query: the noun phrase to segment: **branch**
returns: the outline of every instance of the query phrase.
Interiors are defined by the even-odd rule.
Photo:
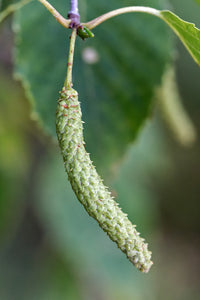
[[[72,31],[71,37],[70,38],[70,42],[69,53],[67,67],[67,74],[66,79],[64,85],[67,89],[70,88],[72,88],[72,72],[73,62],[74,54],[75,44],[77,33],[76,34],[76,29],[75,27]]]
[[[71,8],[68,14],[68,18],[71,19],[70,28],[78,28],[78,27],[80,24],[80,17],[78,7],[78,0],[71,0]]]
[[[61,25],[66,28],[69,28],[69,26],[71,22],[71,20],[65,18],[51,5],[48,1],[44,0],[38,0],[42,5],[46,7],[46,8]]]
[[[94,28],[105,21],[116,16],[126,13],[139,12],[141,12],[153,15],[158,17],[161,18],[159,11],[153,8],[140,6],[128,6],[130,7],[126,7],[114,10],[109,12],[94,19],[84,24],[88,29],[92,29]]]

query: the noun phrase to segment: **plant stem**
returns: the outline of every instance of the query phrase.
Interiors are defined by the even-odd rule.
[[[25,5],[32,1],[33,0],[22,0],[14,4],[9,5],[1,14],[0,12],[0,22],[1,22],[10,14],[21,8]]]
[[[66,79],[64,85],[67,88],[71,88],[73,86],[72,81],[72,72],[73,62],[74,54],[75,44],[77,33],[76,34],[76,29],[75,27],[72,31],[71,37],[70,40],[69,54],[68,59],[67,68],[67,72]]]
[[[103,22],[118,15],[120,15],[126,13],[137,12],[141,12],[149,14],[162,18],[159,11],[153,8],[140,6],[128,6],[130,7],[126,7],[111,11],[92,20],[88,22],[83,24],[84,25],[89,29],[93,29],[94,28]]]
[[[69,15],[70,13],[74,14],[79,15],[78,4],[78,0],[71,0],[71,10],[70,8]]]
[[[78,0],[71,0],[71,8],[68,14],[68,18],[71,19],[70,28],[75,28],[75,27],[77,28],[80,24],[80,17],[78,9]]]
[[[69,28],[69,23],[70,25],[71,21],[72,20],[66,19],[51,5],[48,1],[44,0],[38,0],[41,4],[45,6],[46,8],[61,25],[66,28]]]

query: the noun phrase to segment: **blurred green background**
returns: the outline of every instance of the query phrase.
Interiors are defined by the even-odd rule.
[[[161,22],[145,16],[119,18],[95,30],[96,41],[78,41],[77,62],[74,73],[77,83],[75,87],[79,90],[83,100],[88,99],[83,105],[83,113],[88,150],[106,182],[111,187],[121,206],[148,242],[153,254],[154,265],[149,274],[145,275],[136,270],[99,227],[86,213],[75,197],[67,180],[56,140],[49,135],[54,135],[54,114],[58,91],[61,87],[66,67],[64,59],[66,51],[65,44],[61,51],[56,35],[57,29],[63,33],[58,37],[62,43],[64,30],[38,5],[35,11],[32,6],[25,8],[31,13],[27,19],[21,14],[15,16],[15,30],[17,37],[14,43],[12,28],[12,19],[8,18],[0,27],[0,300],[34,300],[91,300],[119,300],[123,299],[142,300],[178,300],[199,299],[200,291],[200,222],[199,218],[200,202],[200,173],[199,138],[192,148],[184,148],[178,144],[160,115],[153,94],[155,87],[159,85],[165,66],[174,61],[178,86],[182,100],[199,133],[200,125],[200,87],[199,82],[200,70],[181,44]],[[194,0],[146,1],[141,4],[169,8],[185,20],[193,22],[200,28],[200,6]],[[95,3],[90,7],[86,5],[89,1],[80,2],[81,15],[86,19],[91,19],[104,11],[126,5],[140,4],[139,1],[114,1]],[[42,11],[41,18],[48,16],[48,22],[39,23],[39,27],[31,25],[38,22],[37,8]],[[13,68],[25,85],[25,93],[20,83],[13,79]],[[94,51],[94,61],[90,62],[87,57],[88,52]],[[43,36],[44,43],[38,46],[37,40]],[[143,25],[143,21],[152,23],[152,28]],[[149,30],[157,32],[154,37],[149,36]],[[19,45],[18,50],[12,51],[15,42]],[[38,117],[42,118],[40,124],[34,120]],[[48,29],[52,38],[46,39]],[[126,46],[120,46],[120,37]],[[55,84],[51,89],[50,83],[54,80]],[[132,30],[131,35],[127,33],[127,28]],[[58,58],[58,51],[62,52]]]

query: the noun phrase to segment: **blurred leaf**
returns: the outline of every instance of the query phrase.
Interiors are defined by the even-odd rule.
[[[22,129],[26,129],[26,119],[27,113],[26,106],[23,106],[23,97],[21,91],[14,81],[7,77],[0,69],[0,146],[0,221],[0,242],[5,239],[10,239],[13,231],[15,231],[23,213],[24,207],[24,202],[22,196],[22,191],[24,188],[23,176],[27,170],[29,157],[29,153],[27,151],[26,138]]]
[[[72,300],[76,300],[81,299],[80,290],[81,292],[81,287],[77,280],[77,276],[74,271],[72,266],[65,261],[60,258],[60,256],[53,253],[44,248],[37,262],[37,266],[34,271],[34,275],[35,283],[37,289],[34,288],[32,283],[29,291],[29,295],[33,295],[28,299],[39,300],[53,300],[57,299],[62,300],[68,299]],[[37,277],[39,273],[39,278]]]
[[[200,64],[200,30],[193,25],[195,24],[184,21],[174,14],[169,11],[161,11],[160,13],[162,18],[173,30],[181,40],[195,61],[199,66]]]
[[[183,146],[188,147],[192,146],[197,139],[197,131],[193,123],[183,105],[176,81],[176,77],[175,72],[173,67],[169,67],[166,71],[163,77],[162,82],[162,86],[157,89],[158,103],[162,117],[168,126],[171,130],[177,142],[179,142]]]
[[[32,0],[0,0],[0,23],[10,14],[21,8]]]
[[[0,0],[0,11],[2,11],[8,8],[8,6],[19,3],[28,2],[33,0]]]
[[[0,5],[1,11],[5,10],[8,6],[14,3],[20,2],[20,0],[0,0]]]
[[[83,111],[83,118],[86,122],[85,131],[87,147],[92,154],[92,158],[98,163],[102,169],[106,167],[120,157],[126,148],[127,144],[133,140],[152,109],[152,98],[154,87],[159,83],[166,64],[170,59],[171,49],[172,49],[168,30],[165,25],[151,16],[141,15],[137,15],[133,17],[122,16],[116,20],[112,20],[94,31],[96,38],[85,42],[78,40],[75,56],[74,79],[74,87],[78,90]],[[55,136],[55,114],[58,92],[62,87],[66,73],[67,51],[68,38],[66,32],[40,4],[34,2],[17,12],[15,20],[16,42],[15,61],[16,65],[15,72],[22,81],[33,109],[32,117],[40,120],[40,124],[51,134]],[[87,13],[88,18],[122,5],[129,5],[130,1],[115,0],[111,1],[85,1],[80,2],[81,16],[85,18]],[[92,64],[83,56],[89,46],[97,54],[98,60]],[[54,0],[52,4],[62,13],[67,12],[65,0],[58,2]],[[152,0],[147,3],[156,8],[161,1]],[[147,1],[131,1],[131,4],[143,4]]]
[[[77,281],[77,276],[74,272],[70,264],[65,261],[56,253],[43,245],[38,248],[32,245],[32,249],[26,245],[27,240],[19,242],[21,243],[14,242],[10,248],[7,247],[6,251],[0,251],[0,263],[1,267],[0,272],[0,299],[7,300],[13,299],[13,294],[15,300],[56,300],[54,299],[64,300],[68,299],[73,300],[84,299],[80,297],[81,286]],[[34,238],[30,236],[28,241],[31,243],[31,238]]]

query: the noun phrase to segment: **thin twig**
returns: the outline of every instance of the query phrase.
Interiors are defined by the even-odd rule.
[[[68,59],[67,68],[67,72],[66,79],[64,85],[67,88],[71,88],[73,84],[72,83],[72,72],[73,62],[74,54],[75,44],[77,33],[76,34],[76,29],[75,27],[72,31],[71,37],[70,40],[69,54]]]
[[[64,18],[48,1],[44,0],[38,0],[41,4],[45,6],[46,8],[61,25],[66,28],[69,28],[69,23],[70,25],[71,21],[72,20]]]
[[[94,28],[103,22],[118,15],[125,14],[123,13],[140,12],[147,13],[158,17],[161,18],[160,11],[153,8],[140,6],[128,6],[130,7],[126,7],[114,10],[109,12],[94,19],[88,22],[83,24],[84,25],[89,29],[93,29]]]
[[[71,28],[75,28],[75,27],[77,28],[80,24],[80,17],[78,7],[78,0],[71,0],[71,5],[70,10],[68,14],[68,18],[71,19],[71,22],[69,27]]]
[[[78,0],[71,0],[71,7],[69,13],[70,13],[74,14],[79,15],[78,4]]]

